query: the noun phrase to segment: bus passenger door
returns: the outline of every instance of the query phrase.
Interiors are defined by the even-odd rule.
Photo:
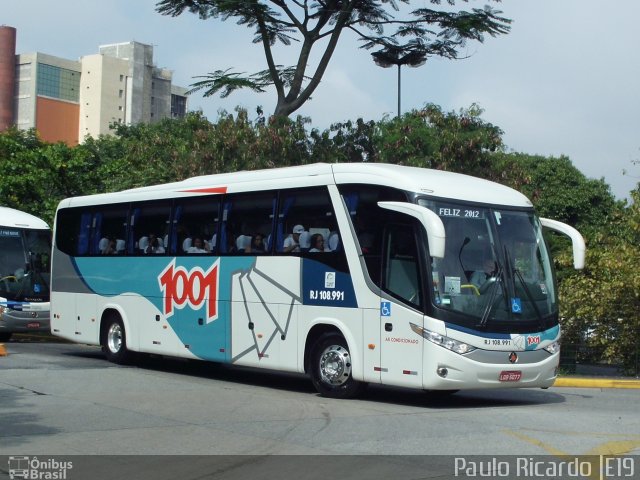
[[[416,228],[411,224],[387,225],[384,236],[381,283],[383,293],[380,304],[381,346],[381,383],[421,388],[422,383],[422,338],[412,328],[412,324],[423,328],[422,302],[424,302],[420,271]]]

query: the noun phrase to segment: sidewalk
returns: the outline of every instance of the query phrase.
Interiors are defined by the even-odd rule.
[[[632,378],[618,378],[598,377],[594,376],[590,377],[582,376],[561,376],[556,379],[552,387],[567,387],[590,388],[612,388],[635,389],[640,389],[640,379]]]
[[[632,376],[622,376],[619,367],[613,365],[587,364],[577,363],[573,365],[574,371],[571,373],[560,373],[553,386],[558,387],[599,388],[611,388],[640,389],[640,378]]]

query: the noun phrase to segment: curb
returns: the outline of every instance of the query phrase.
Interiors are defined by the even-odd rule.
[[[2,343],[0,343],[0,357],[5,356],[9,355],[8,354],[4,344]]]
[[[611,388],[634,389],[640,389],[640,380],[636,379],[631,380],[623,379],[601,378],[579,377],[558,377],[552,387],[565,387],[588,388]]]

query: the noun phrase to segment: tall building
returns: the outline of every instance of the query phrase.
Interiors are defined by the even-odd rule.
[[[36,128],[43,140],[51,142],[63,141],[70,145],[75,145],[81,140],[78,129],[81,110],[79,102],[80,84],[80,63],[40,53],[16,55],[16,74],[14,92],[14,113],[13,124],[22,129]]]
[[[15,79],[15,56],[16,34],[15,28],[6,26],[0,26],[0,132],[6,129],[13,123],[14,101],[14,96],[13,91]]]
[[[153,62],[153,47],[139,42],[131,42],[100,46],[99,53],[83,56],[78,62],[40,53],[34,53],[15,55],[15,29],[8,27],[0,27],[0,130],[5,130],[11,123],[21,129],[36,128],[43,140],[51,142],[63,141],[71,145],[81,142],[88,136],[95,137],[113,132],[109,127],[114,123],[132,124],[157,122],[165,118],[184,117],[187,109],[186,89],[172,84],[172,71],[156,67]],[[9,58],[13,58],[12,70]]]

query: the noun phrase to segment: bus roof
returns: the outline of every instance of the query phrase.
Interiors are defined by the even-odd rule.
[[[337,183],[370,183],[400,188],[404,190],[439,198],[500,205],[531,208],[532,204],[528,198],[521,193],[511,188],[498,183],[467,175],[439,170],[379,163],[352,163],[348,164],[335,164],[333,169]]]
[[[35,216],[21,211],[6,207],[0,207],[0,226],[7,227],[39,229],[50,229],[46,222]]]
[[[513,189],[497,183],[462,174],[429,169],[388,164],[363,162],[361,163],[320,163],[298,166],[228,173],[193,177],[182,181],[127,190],[120,192],[81,197],[62,202],[60,206],[68,206],[153,199],[159,196],[176,197],[212,193],[228,193],[334,184],[362,183],[376,185],[387,186],[439,198],[509,206],[531,208],[532,204],[524,195]]]

